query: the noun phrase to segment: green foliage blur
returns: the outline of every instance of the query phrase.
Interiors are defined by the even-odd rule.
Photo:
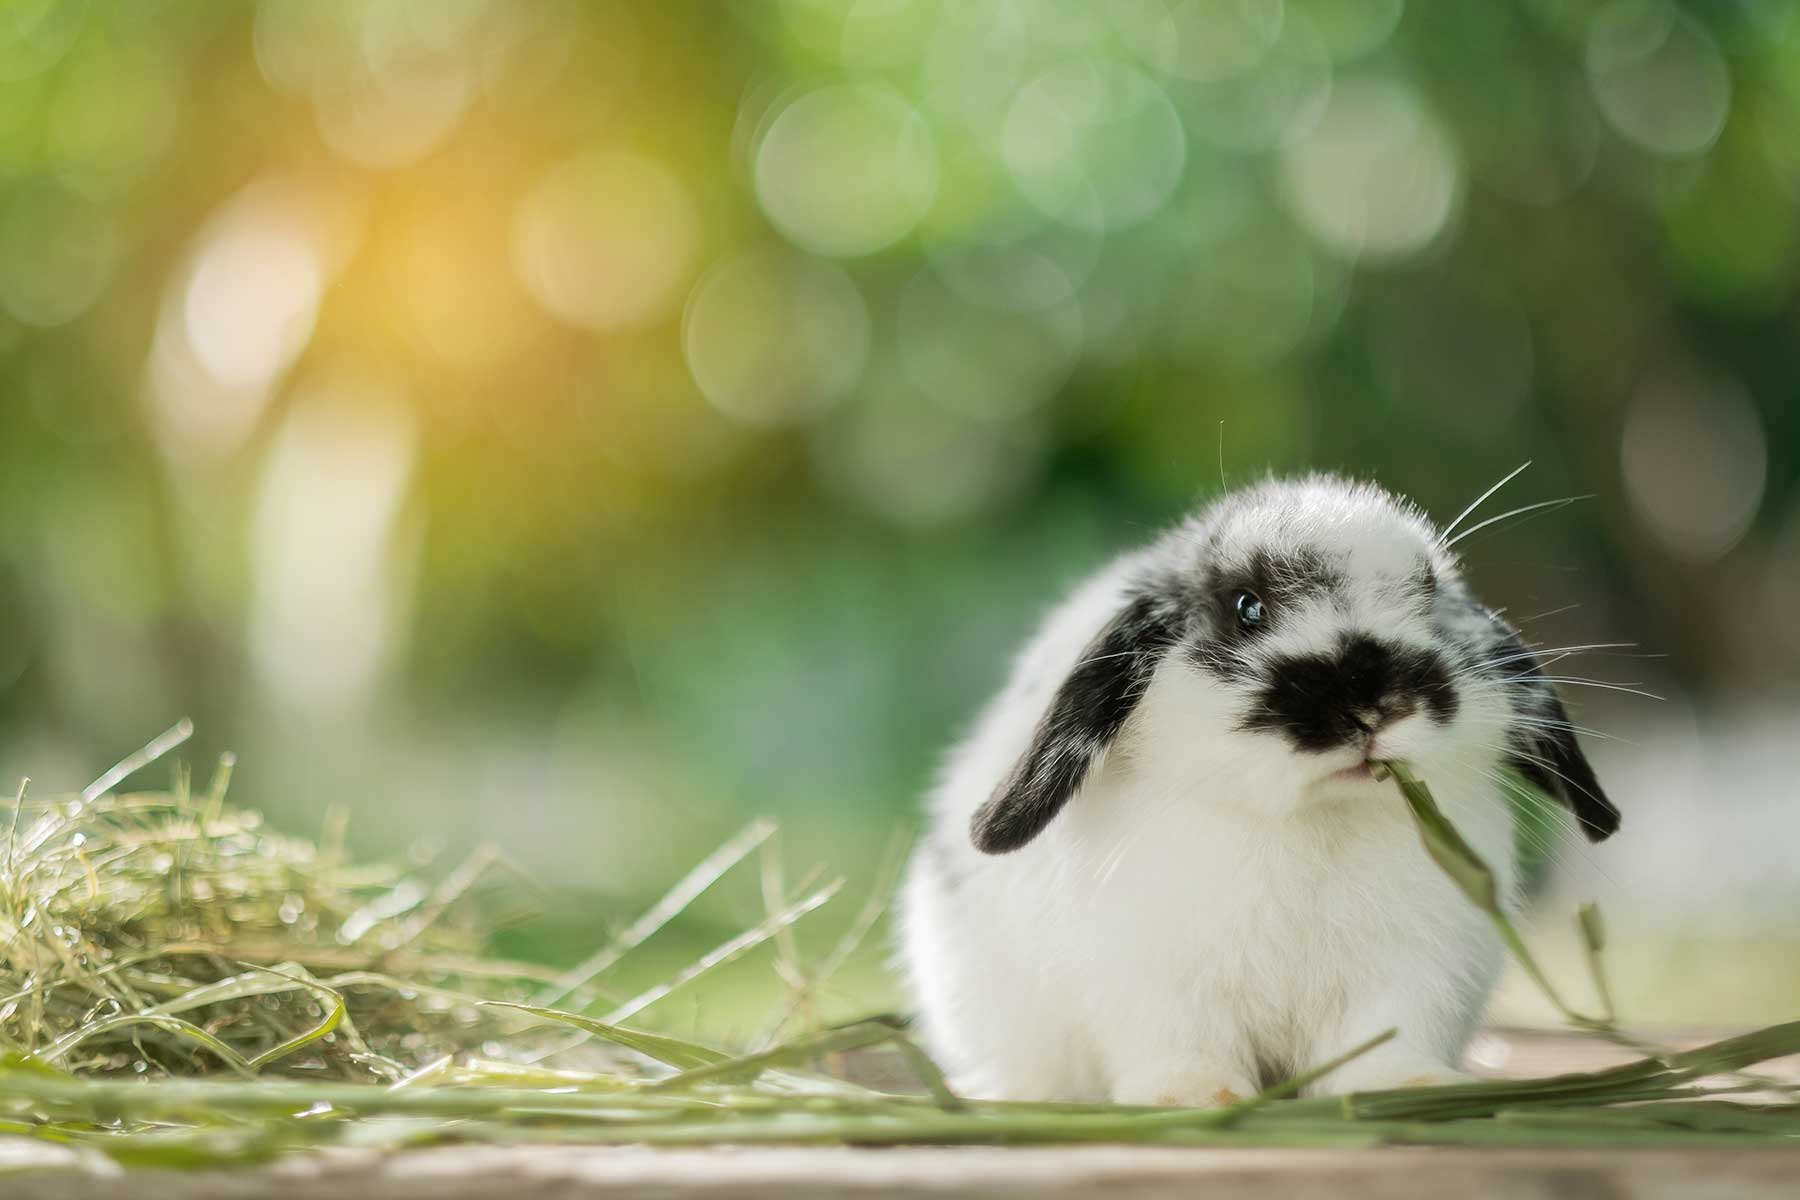
[[[182,713],[198,722],[197,756],[237,749],[240,795],[302,830],[339,804],[371,846],[496,839],[569,901],[570,943],[590,945],[609,905],[652,893],[754,812],[782,818],[790,853],[863,877],[1039,612],[1091,567],[1220,489],[1270,470],[1334,469],[1377,478],[1446,520],[1524,459],[1535,464],[1484,512],[1575,494],[1591,499],[1466,544],[1477,586],[1550,643],[1631,641],[1668,657],[1595,669],[1656,684],[1685,713],[1789,688],[1800,678],[1800,313],[1800,6],[1792,0],[1108,0],[658,0],[0,0],[0,762],[49,786],[74,786]],[[1596,695],[1588,724],[1649,720],[1637,698]]]

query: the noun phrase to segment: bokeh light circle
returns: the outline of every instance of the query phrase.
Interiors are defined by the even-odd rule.
[[[0,8],[4,15],[0,20],[0,81],[22,80],[42,73],[62,59],[79,38],[89,19],[88,5],[60,0],[12,0]]]
[[[881,250],[909,234],[930,209],[939,188],[939,159],[932,131],[922,116],[896,92],[875,86],[835,85],[806,93],[779,110],[763,131],[753,154],[754,191],[766,216],[791,242],[816,254],[852,258]]]
[[[1589,32],[1586,59],[1589,83],[1600,111],[1617,131],[1638,146],[1655,153],[1672,156],[1692,155],[1709,147],[1722,132],[1731,104],[1731,74],[1715,42],[1690,18],[1663,0],[1618,0],[1600,13]]]
[[[363,167],[392,168],[413,164],[440,146],[454,133],[475,94],[475,81],[471,65],[460,55],[423,56],[394,64],[379,73],[361,71],[351,87],[317,99],[314,118],[322,139],[340,158]]]
[[[1196,138],[1210,145],[1238,152],[1263,152],[1291,143],[1309,132],[1317,123],[1331,94],[1333,79],[1332,56],[1314,27],[1299,11],[1290,11],[1279,27],[1279,37],[1251,68],[1201,81],[1171,74],[1170,87]]]
[[[934,403],[896,375],[882,374],[856,403],[825,422],[811,438],[814,465],[824,485],[850,504],[896,524],[911,527],[942,526],[1003,505],[1024,493],[1037,479],[1045,465],[1046,441],[1038,424],[1028,421],[978,421]]]
[[[1002,143],[1004,162],[1020,190],[1032,205],[1057,222],[1096,232],[1119,230],[1142,221],[1165,206],[1181,177],[1186,161],[1186,140],[1181,120],[1166,94],[1142,72],[1121,62],[1068,62],[1041,73],[1020,91],[1005,119]]]
[[[1295,0],[1294,7],[1308,19],[1335,61],[1346,61],[1367,55],[1387,44],[1397,28],[1404,13],[1405,0]]]
[[[743,253],[713,267],[699,282],[688,301],[681,334],[690,373],[707,400],[728,417],[752,426],[776,426],[814,418],[840,400],[860,380],[869,351],[870,325],[866,306],[853,281],[840,269],[828,263],[787,252],[760,250]]]
[[[1285,152],[1282,164],[1286,198],[1297,219],[1327,247],[1346,258],[1393,259],[1415,254],[1432,243],[1449,223],[1461,196],[1461,172],[1451,140],[1422,100],[1409,86],[1385,77],[1368,77],[1344,83],[1336,90],[1316,129]]]
[[[58,326],[78,317],[95,302],[112,277],[120,251],[120,239],[116,224],[104,210],[78,195],[48,184],[20,188],[0,213],[0,309],[24,325],[40,327]]]
[[[77,188],[100,196],[121,191],[151,171],[171,148],[181,127],[181,77],[175,60],[150,40],[126,44],[113,44],[81,54],[63,71],[47,113],[46,150],[63,178]]]
[[[1039,407],[1055,393],[1075,367],[1083,342],[1082,312],[1065,280],[1050,289],[1063,295],[1060,301],[1027,309],[997,309],[972,303],[945,286],[935,274],[921,271],[902,292],[895,326],[900,362],[910,382],[934,402],[981,420],[1011,419]]]
[[[1027,36],[1024,16],[1014,8],[998,5],[968,5],[948,7],[922,57],[920,71],[924,105],[940,122],[974,128],[995,139],[1016,92],[1026,64]]]
[[[363,167],[391,168],[413,164],[440,147],[455,132],[478,89],[474,44],[489,52],[506,43],[504,26],[499,17],[478,30],[488,6],[480,0],[438,0],[432,3],[326,3],[319,0],[261,0],[253,32],[256,60],[265,77],[279,90],[312,100],[319,135],[337,156]]]
[[[978,224],[962,225],[922,235],[921,242],[927,259],[941,282],[966,301],[987,308],[1024,311],[1046,308],[1069,300],[1094,271],[1106,240],[1098,234],[1046,221],[1032,209],[1021,213],[1016,210]]]
[[[1184,0],[1167,13],[1158,36],[1157,66],[1164,71],[1196,82],[1210,82],[1237,76],[1258,66],[1276,45],[1285,23],[1285,6],[1281,0]]]
[[[1760,508],[1767,480],[1768,452],[1761,416],[1736,381],[1701,378],[1686,370],[1657,374],[1640,390],[1627,413],[1620,449],[1625,492],[1637,517],[1660,544],[1675,557],[1698,564],[1717,561],[1748,532]]]
[[[346,7],[317,0],[259,0],[252,33],[254,53],[262,74],[272,85],[288,94],[310,98],[340,86],[357,68],[360,55],[346,26]]]
[[[1293,352],[1312,333],[1320,272],[1302,236],[1283,220],[1253,221],[1210,249],[1200,258],[1192,279],[1176,301],[1172,313],[1176,343],[1183,356],[1243,369],[1267,366]]]
[[[684,185],[660,163],[631,153],[599,152],[553,168],[526,194],[515,215],[512,233],[513,267],[525,286],[546,310],[567,323],[602,332],[659,318],[674,304],[693,266],[699,241],[699,214]]]

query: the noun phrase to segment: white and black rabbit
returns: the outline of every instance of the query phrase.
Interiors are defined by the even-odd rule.
[[[1224,1104],[1328,1059],[1392,1026],[1399,1036],[1321,1080],[1315,1094],[1451,1080],[1501,964],[1502,949],[1489,923],[1427,859],[1394,786],[1374,780],[1371,762],[1403,758],[1430,784],[1443,810],[1516,893],[1511,815],[1503,772],[1512,768],[1567,805],[1590,840],[1604,839],[1619,826],[1553,687],[1514,630],[1473,598],[1437,529],[1415,508],[1373,485],[1320,476],[1264,483],[1224,496],[1150,546],[1110,564],[1049,617],[968,739],[949,758],[904,890],[902,950],[927,1044],[970,1096],[1192,1105]]]

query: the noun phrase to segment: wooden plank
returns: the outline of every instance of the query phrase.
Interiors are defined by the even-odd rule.
[[[1099,1147],[1000,1150],[981,1148],[648,1150],[566,1147],[444,1148],[387,1155],[332,1152],[253,1171],[196,1173],[145,1172],[108,1176],[65,1172],[4,1178],[0,1190],[12,1200],[338,1200],[373,1196],[386,1200],[467,1200],[503,1196],[510,1200],[696,1200],[835,1200],[852,1197],[940,1198],[946,1195],[1157,1200],[1279,1196],[1296,1200],[1358,1200],[1362,1197],[1432,1200],[1447,1198],[1660,1200],[1701,1196],[1714,1200],[1790,1197],[1800,1190],[1800,1158],[1790,1151],[1720,1152],[1489,1151],[1395,1148],[1375,1151],[1205,1150]]]

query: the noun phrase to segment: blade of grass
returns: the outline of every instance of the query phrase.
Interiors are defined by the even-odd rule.
[[[489,1000],[483,1006],[521,1011],[544,1020],[573,1027],[682,1071],[709,1068],[730,1059],[725,1053],[695,1042],[623,1028],[616,1024],[548,1007]]]
[[[843,880],[837,879],[717,947],[668,980],[643,992],[616,1008],[604,1018],[606,1024],[618,1024],[636,1015],[694,979],[738,957],[772,937],[776,931],[786,927],[828,902],[842,886]]]
[[[345,999],[342,993],[307,976],[289,973],[299,969],[292,963],[273,968],[240,964],[252,970],[276,976],[323,997],[328,1005],[325,1017],[311,1028],[300,1032],[250,1060],[251,1069],[258,1071],[332,1034],[347,1022],[347,1011]]]
[[[1610,1025],[1617,1023],[1617,1014],[1603,959],[1605,940],[1604,926],[1600,912],[1596,904],[1590,902],[1580,905],[1577,911],[1577,928],[1593,987],[1600,1004],[1604,1022]]]
[[[90,1022],[68,1033],[44,1050],[33,1056],[36,1061],[54,1063],[83,1043],[93,1038],[119,1030],[136,1026],[150,1027],[199,1044],[234,1070],[248,1077],[255,1075],[256,1071],[251,1062],[227,1044],[198,1026],[177,1017],[139,1013],[121,1015]]]
[[[926,1051],[904,1033],[896,1028],[890,1041],[902,1057],[917,1080],[928,1091],[938,1109],[950,1112],[964,1111],[968,1106],[951,1088],[942,1070]]]
[[[1569,1007],[1541,968],[1501,904],[1496,879],[1489,866],[1442,813],[1428,787],[1403,762],[1391,761],[1380,764],[1394,778],[1413,818],[1427,854],[1475,906],[1486,915],[1517,962],[1541,992],[1570,1024],[1591,1030],[1602,1031],[1612,1029],[1612,1020],[1589,1016]]]
[[[28,777],[21,777],[17,790],[9,823],[5,860],[6,878],[10,894],[12,879],[12,872],[17,846],[17,837],[20,820],[31,781]]]
[[[80,795],[83,802],[88,803],[114,789],[118,784],[156,761],[188,740],[195,730],[191,719],[183,718],[174,725],[141,748],[116,764],[83,789]]]
[[[1342,1054],[1308,1071],[1293,1077],[1224,1109],[1218,1123],[1228,1125],[1269,1104],[1297,1096],[1308,1086],[1328,1076],[1345,1065],[1383,1045],[1398,1035],[1398,1029],[1390,1028],[1353,1047]]]
[[[802,1065],[828,1054],[871,1047],[892,1041],[896,1031],[893,1026],[878,1021],[865,1021],[796,1038],[762,1051],[726,1059],[683,1071],[678,1075],[646,1085],[649,1091],[680,1090],[703,1083],[723,1081],[749,1082],[768,1069],[779,1066]]]
[[[721,846],[694,868],[625,930],[604,947],[565,974],[555,985],[540,992],[533,1000],[539,1006],[554,1006],[607,970],[664,926],[758,846],[773,834],[776,825],[765,818],[758,818]]]

